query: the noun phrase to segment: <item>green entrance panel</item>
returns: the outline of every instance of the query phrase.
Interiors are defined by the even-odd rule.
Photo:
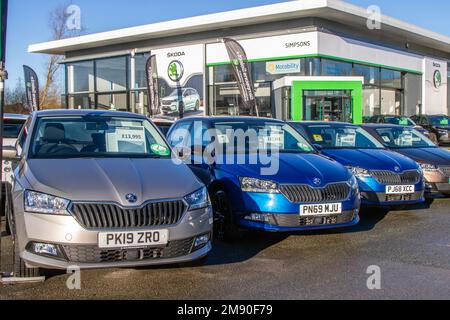
[[[303,80],[301,81],[292,81],[292,95],[291,112],[293,121],[300,121],[305,120],[303,113],[304,108],[303,103],[304,91],[308,90],[327,91],[333,91],[346,90],[351,92],[353,124],[363,124],[363,82],[354,80],[350,81],[344,80],[329,81],[319,80]]]

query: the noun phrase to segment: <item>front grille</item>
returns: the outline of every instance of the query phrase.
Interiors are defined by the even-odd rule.
[[[126,209],[114,204],[104,204],[74,203],[70,210],[75,219],[86,229],[107,229],[130,228],[136,228],[162,226],[169,226],[178,223],[182,217],[186,209],[186,204],[180,200],[178,201],[170,201],[149,203],[139,208],[134,208]]]
[[[270,215],[269,220],[269,224],[281,227],[301,227],[316,226],[333,225],[337,225],[341,224],[348,223],[354,220],[355,216],[353,212],[347,212],[338,215],[320,216],[303,217],[299,215],[287,214],[278,214]]]
[[[350,186],[346,183],[339,183],[337,184],[331,184],[323,188],[313,188],[308,185],[281,185],[280,189],[283,195],[290,201],[294,203],[317,203],[321,202],[342,201],[348,198],[350,191]]]
[[[450,178],[450,167],[448,166],[444,167],[440,167],[440,169],[446,176]]]
[[[420,182],[421,177],[420,173],[416,170],[406,171],[400,174],[390,171],[384,170],[386,171],[371,171],[372,176],[381,184],[386,185],[397,185],[412,184],[416,184]]]
[[[167,246],[158,248],[134,249],[100,249],[96,246],[62,246],[63,252],[68,262],[75,263],[117,263],[131,261],[153,260],[175,258],[185,256],[191,253],[193,248],[194,238],[190,238],[185,240],[171,241]]]

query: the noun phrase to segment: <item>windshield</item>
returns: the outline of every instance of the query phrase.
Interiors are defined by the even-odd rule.
[[[434,143],[418,131],[410,128],[395,127],[397,128],[382,128],[376,129],[377,133],[386,144],[391,148],[424,148],[437,147]]]
[[[337,125],[311,125],[306,127],[306,131],[310,137],[311,141],[325,149],[382,149],[385,147],[366,131],[360,127]]]
[[[443,126],[448,126],[449,124],[449,118],[445,116],[433,116],[431,117],[430,118],[430,123],[434,126],[438,126],[436,127]]]
[[[17,139],[23,126],[26,122],[23,120],[19,120],[5,119],[4,122],[3,137],[6,138],[13,139]]]
[[[224,152],[231,153],[246,153],[269,152],[271,151],[283,153],[315,153],[314,149],[294,128],[287,124],[272,122],[246,122],[224,122],[215,124],[216,133],[218,142]]]
[[[404,117],[386,117],[385,120],[386,123],[398,125],[409,126],[416,126],[416,125],[411,119]]]
[[[35,128],[30,148],[30,158],[47,159],[81,158],[85,157],[134,158],[171,157],[171,152],[158,130],[147,120],[130,118],[95,116],[88,116],[84,117],[58,117],[40,118]]]

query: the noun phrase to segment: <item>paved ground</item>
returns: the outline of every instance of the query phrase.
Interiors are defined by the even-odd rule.
[[[409,211],[392,211],[388,213],[364,210],[360,226],[347,230],[282,235],[264,234],[249,234],[242,243],[233,245],[217,243],[205,267],[197,268],[148,268],[142,269],[87,271],[82,272],[82,291],[69,291],[65,285],[67,274],[54,275],[43,284],[19,286],[0,287],[0,299],[195,299],[450,299],[450,199],[438,199],[430,207],[421,206]],[[370,291],[367,287],[367,268],[372,265],[380,266],[382,274],[382,290]]]

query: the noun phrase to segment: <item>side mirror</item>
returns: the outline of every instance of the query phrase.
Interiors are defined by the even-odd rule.
[[[189,159],[192,154],[191,149],[187,147],[175,147],[174,150],[176,155],[180,160],[185,161],[189,160]]]

